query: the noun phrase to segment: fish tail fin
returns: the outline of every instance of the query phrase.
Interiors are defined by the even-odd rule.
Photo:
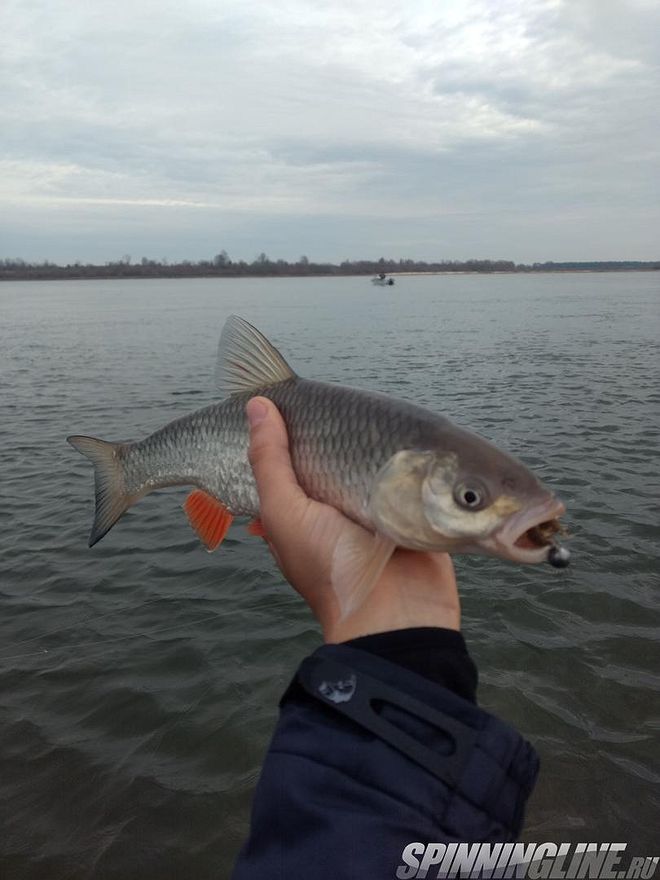
[[[112,527],[137,498],[125,491],[124,468],[117,452],[126,444],[109,442],[81,435],[67,436],[67,442],[91,461],[94,466],[95,482],[95,516],[89,539],[89,548],[97,543]]]

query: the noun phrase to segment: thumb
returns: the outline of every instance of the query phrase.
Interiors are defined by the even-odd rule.
[[[291,461],[286,426],[277,408],[269,399],[262,397],[254,397],[247,402],[246,411],[250,429],[250,442],[248,456],[255,478],[260,499],[261,517],[268,519],[274,512],[286,510],[306,497],[297,480]]]

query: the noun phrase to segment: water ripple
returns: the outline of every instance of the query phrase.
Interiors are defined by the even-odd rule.
[[[522,730],[541,750],[544,770],[528,812],[527,840],[628,840],[630,851],[652,851],[660,818],[657,757],[660,622],[657,487],[660,481],[660,360],[657,280],[650,274],[410,278],[386,301],[362,279],[43,283],[0,286],[0,390],[4,412],[0,426],[0,808],[6,816],[0,859],[8,876],[76,880],[88,877],[157,880],[226,876],[247,830],[249,805],[282,692],[300,659],[319,643],[318,629],[300,601],[282,581],[264,546],[236,526],[217,555],[202,552],[179,507],[185,493],[177,489],[146,498],[91,552],[85,546],[93,508],[90,467],[62,441],[71,431],[134,439],[216,398],[213,375],[219,330],[228,313],[239,312],[272,336],[302,374],[393,393],[447,414],[519,455],[566,500],[575,564],[565,572],[519,567],[489,559],[457,559],[466,636],[480,669],[482,702]]]

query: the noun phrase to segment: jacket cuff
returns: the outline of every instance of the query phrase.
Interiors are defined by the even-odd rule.
[[[476,704],[476,690],[478,682],[478,669],[469,654],[462,634],[455,630],[437,627],[419,627],[364,636],[341,643],[347,647],[368,652],[405,668],[441,685],[466,700]]]

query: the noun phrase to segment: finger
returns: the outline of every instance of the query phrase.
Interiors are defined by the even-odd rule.
[[[293,505],[297,505],[307,497],[299,485],[291,463],[286,426],[276,406],[265,397],[254,397],[248,403],[246,409],[250,430],[250,443],[248,455],[256,481],[259,494],[262,519],[274,511],[289,512]]]

